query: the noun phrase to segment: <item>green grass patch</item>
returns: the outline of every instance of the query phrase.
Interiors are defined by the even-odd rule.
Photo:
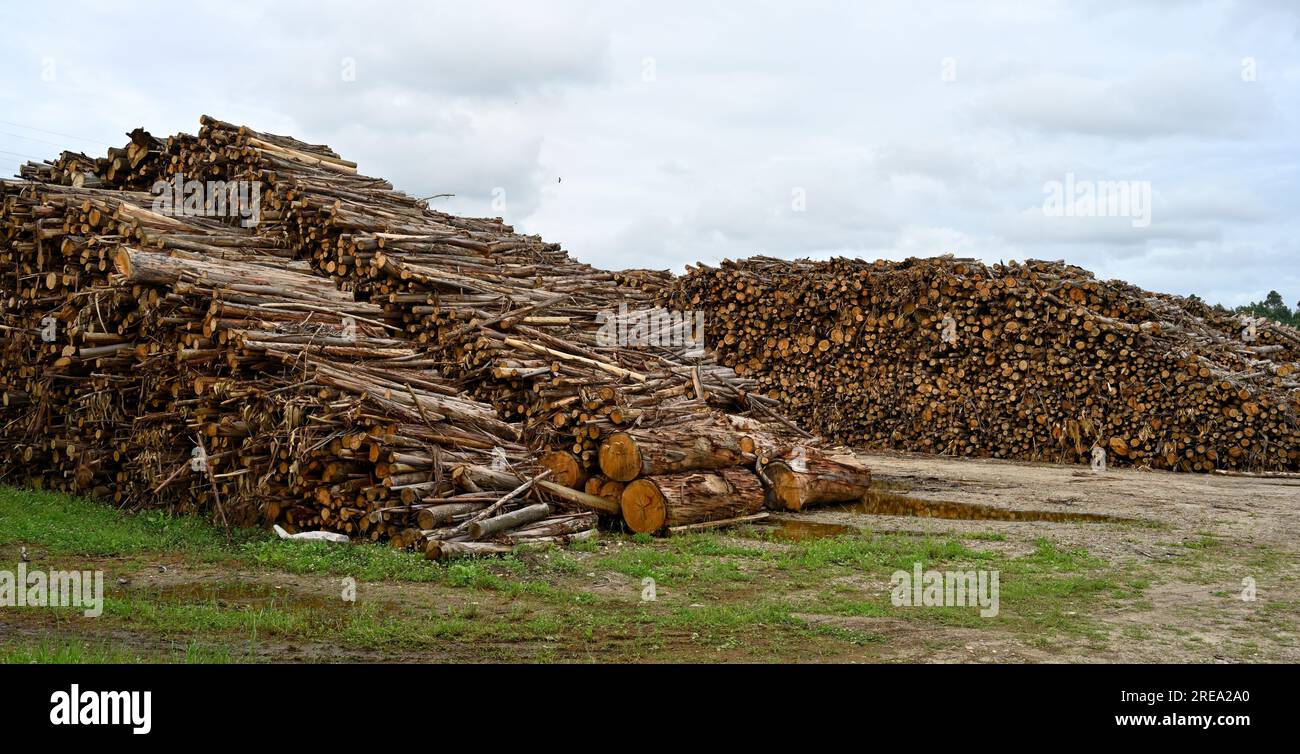
[[[915,563],[921,563],[924,569],[940,563],[989,561],[997,557],[995,553],[972,550],[957,539],[920,538],[904,535],[885,535],[863,534],[840,536],[800,541],[791,551],[778,556],[778,567],[818,570],[831,566],[847,566],[863,570],[887,569],[911,571]]]
[[[118,648],[102,642],[66,639],[62,640],[48,640],[0,648],[0,664],[139,664],[161,662],[193,664],[229,664],[238,660],[225,648],[191,643],[160,655],[143,655]]]
[[[224,531],[197,517],[174,516],[161,511],[125,512],[103,503],[49,492],[0,487],[0,545],[26,543],[39,545],[55,555],[118,556],[153,551],[181,552],[210,556],[219,554],[228,546]],[[261,531],[232,529],[231,538],[236,544],[273,536]]]
[[[376,543],[339,544],[326,542],[273,540],[248,541],[234,550],[234,555],[247,562],[268,568],[293,573],[320,573],[339,576],[348,576],[364,581],[384,581],[437,582],[448,578],[448,567],[438,562],[427,560],[423,555]]]

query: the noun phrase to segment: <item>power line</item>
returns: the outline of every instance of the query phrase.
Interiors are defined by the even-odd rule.
[[[31,141],[63,148],[65,145],[56,142],[48,141],[5,131],[0,131],[0,135],[4,135]]]
[[[5,150],[0,150],[0,153],[7,154],[31,160],[40,161],[44,161],[44,158],[40,158],[25,154],[13,152]]]
[[[51,130],[34,127],[19,123],[1,120],[0,123],[25,129],[73,139],[94,143],[103,146],[113,146],[99,140],[77,136]]]

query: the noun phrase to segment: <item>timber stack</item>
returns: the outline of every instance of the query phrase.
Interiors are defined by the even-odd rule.
[[[1113,464],[1197,472],[1222,470],[1295,472],[1300,469],[1300,332],[1287,326],[1237,316],[1190,299],[1153,293],[1119,281],[1100,281],[1080,267],[1044,261],[993,265],[949,257],[870,262],[858,260],[788,261],[760,257],[691,268],[663,298],[669,306],[706,309],[710,316],[709,341],[721,362],[753,381],[802,423],[831,441],[861,447],[1037,461],[1088,463],[1103,452]]]
[[[654,343],[630,345],[616,335],[653,304],[672,280],[666,273],[641,270],[606,273],[574,260],[557,245],[517,233],[497,219],[468,219],[437,212],[380,180],[357,174],[356,165],[325,148],[204,117],[194,152],[179,159],[188,173],[227,181],[241,179],[267,182],[265,215],[318,271],[401,322],[407,336],[428,349],[444,374],[477,398],[494,406],[502,420],[521,423],[523,441],[539,452],[555,483],[621,504],[623,486],[637,475],[614,479],[604,472],[598,459],[605,439],[626,429],[669,434],[687,446],[706,441],[718,425],[738,421],[765,426],[767,456],[752,452],[732,462],[756,467],[812,437],[779,414],[776,401],[754,393],[754,383],[713,361],[702,348],[702,323],[673,318]]]
[[[179,134],[162,141],[137,128],[127,146],[100,160],[66,152],[52,162],[23,165],[20,181],[0,182],[0,287],[5,341],[0,357],[0,474],[25,485],[108,498],[120,505],[203,513],[227,525],[280,524],[290,531],[322,529],[392,542],[438,558],[504,552],[526,542],[564,542],[593,535],[598,522],[625,518],[624,491],[635,480],[655,485],[663,500],[661,521],[640,504],[636,529],[660,533],[753,519],[768,499],[758,472],[817,444],[742,377],[679,342],[631,345],[608,337],[611,324],[654,302],[672,278],[655,271],[604,272],[574,261],[556,245],[516,233],[497,219],[461,218],[433,211],[325,147],[203,118],[198,136]],[[618,480],[601,472],[602,443],[615,436],[650,459],[611,466]],[[684,444],[683,460],[648,439],[650,433]]]

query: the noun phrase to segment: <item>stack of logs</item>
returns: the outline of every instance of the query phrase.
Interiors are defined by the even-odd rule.
[[[51,163],[28,162],[20,168],[20,176],[26,180],[83,188],[100,188],[109,187],[130,191],[149,191],[157,181],[162,180],[169,161],[165,158],[169,145],[157,139],[140,127],[127,134],[129,142],[122,148],[110,147],[105,158],[92,158],[84,154],[65,151]],[[181,135],[173,140],[177,144],[188,137]]]
[[[625,524],[637,533],[677,533],[763,518],[762,508],[798,511],[808,506],[859,500],[870,486],[870,472],[863,466],[844,459],[833,460],[818,448],[816,440],[794,436],[792,432],[773,434],[774,427],[735,415],[712,420],[693,420],[616,432],[606,437],[599,448],[600,475],[588,481],[588,492],[608,496],[617,495]]]
[[[666,273],[641,270],[605,272],[575,261],[557,245],[516,233],[498,220],[460,218],[434,211],[379,180],[358,175],[355,164],[322,147],[204,117],[193,153],[181,155],[177,170],[222,180],[262,180],[270,185],[263,212],[315,268],[364,300],[375,302],[402,325],[409,338],[431,349],[445,374],[477,398],[493,405],[503,420],[521,423],[526,443],[545,451],[540,460],[558,484],[621,504],[624,484],[636,478],[612,479],[598,467],[601,438],[633,427],[640,432],[671,432],[686,446],[708,436],[723,416],[767,427],[774,454],[810,437],[778,414],[776,401],[753,393],[754,384],[701,354],[688,354],[691,339],[702,340],[689,321],[657,347],[631,347],[608,337],[631,312],[646,311],[672,280]],[[729,503],[709,501],[690,523],[732,518]],[[797,509],[808,495],[789,505]],[[760,462],[752,453],[744,460]]]
[[[992,265],[949,257],[873,263],[848,259],[793,262],[761,257],[690,269],[663,299],[671,306],[706,309],[710,316],[709,340],[722,363],[755,380],[793,416],[831,441],[857,446],[1039,461],[1088,463],[1103,450],[1115,464],[1186,471],[1300,471],[1300,331],[1279,324],[1247,320],[1189,299],[1151,293],[1118,281],[1100,282],[1085,270],[1057,262]]]
[[[53,162],[24,165],[21,181],[0,183],[0,289],[5,347],[0,355],[0,474],[25,485],[110,498],[120,505],[204,513],[228,525],[280,524],[289,530],[324,529],[420,549],[433,558],[507,551],[522,542],[564,542],[593,535],[597,522],[627,520],[634,530],[667,533],[675,528],[752,518],[768,497],[778,505],[783,469],[819,490],[845,470],[801,463],[817,443],[753,391],[754,383],[679,344],[631,345],[607,338],[609,318],[650,305],[671,281],[666,272],[602,272],[570,259],[558,246],[518,234],[496,219],[459,218],[432,211],[324,147],[203,118],[198,136],[179,134],[162,142],[137,128],[128,145],[100,161],[66,152]],[[158,206],[156,186],[182,175],[201,191],[242,181],[258,188],[255,217],[213,212],[211,203]],[[637,493],[649,484],[665,500],[660,521]],[[794,508],[826,492],[790,493]]]
[[[31,486],[112,498],[119,504],[204,512],[227,524],[282,523],[289,529],[322,528],[419,547],[436,556],[498,550],[506,544],[482,540],[500,535],[511,542],[591,535],[595,516],[544,503],[521,518],[502,494],[538,472],[515,427],[498,420],[490,406],[462,397],[409,342],[390,337],[380,307],[358,301],[249,231],[202,218],[157,216],[141,206],[147,195],[7,182],[3,190],[5,294],[5,351],[0,373],[3,401],[4,466],[10,477]],[[553,498],[567,505],[581,494],[561,489]],[[510,514],[510,527],[482,530],[479,525],[498,526],[497,514]]]

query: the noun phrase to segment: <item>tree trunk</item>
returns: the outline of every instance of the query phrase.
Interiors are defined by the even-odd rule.
[[[628,484],[623,493],[621,503],[624,520],[634,532],[662,534],[672,527],[751,515],[761,511],[765,502],[761,484],[753,472],[740,468],[729,468],[715,471],[697,471],[640,478]]]
[[[762,474],[768,486],[770,507],[793,511],[799,511],[811,506],[860,500],[869,488],[871,480],[870,471],[863,466],[851,465],[829,459],[816,452],[806,451],[802,455],[771,463],[763,468]]]
[[[638,477],[671,474],[693,470],[719,469],[743,465],[753,457],[743,449],[741,435],[710,423],[704,423],[646,431],[630,431],[611,434],[600,446],[599,462],[602,473],[614,481],[629,482]]]

